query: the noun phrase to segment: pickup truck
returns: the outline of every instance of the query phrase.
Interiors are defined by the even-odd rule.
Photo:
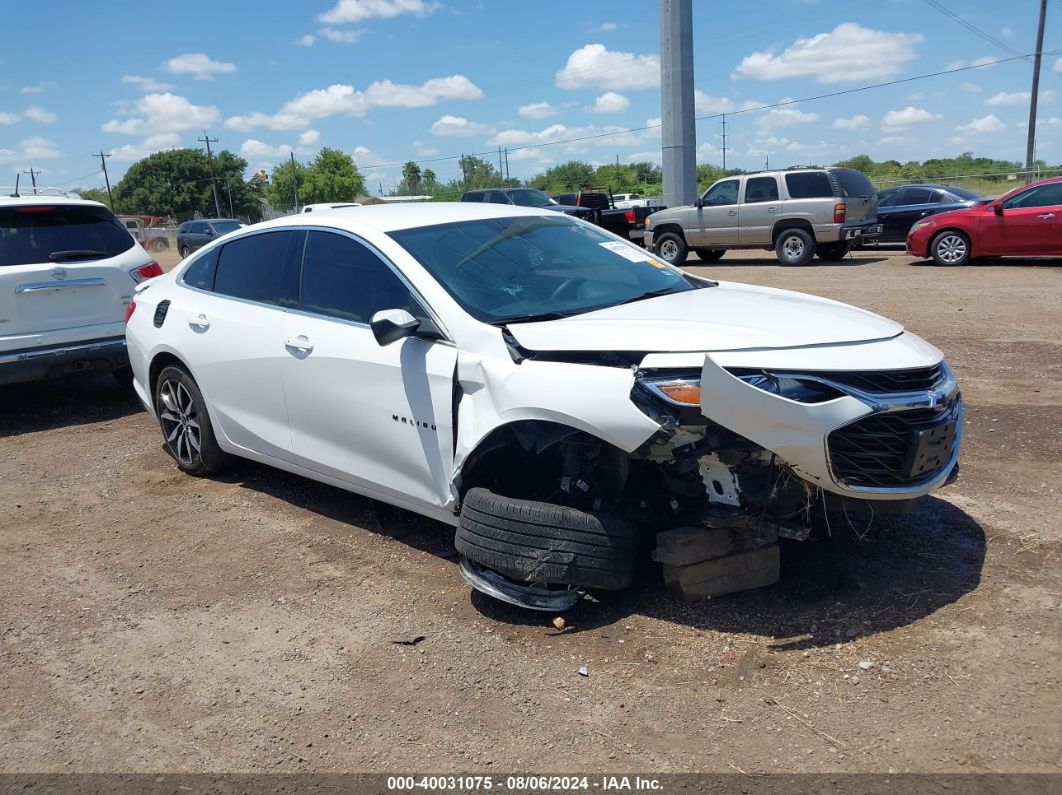
[[[643,206],[624,208],[618,207],[609,188],[596,188],[589,190],[582,190],[578,193],[560,194],[554,197],[558,202],[591,209],[594,213],[593,222],[613,233],[637,243],[643,244],[646,218],[653,213],[666,208],[662,206]]]
[[[155,217],[147,217],[149,222],[145,223],[145,217],[124,215],[119,215],[119,219],[133,238],[145,249],[149,251],[158,252],[168,249],[170,245],[170,236],[167,227],[153,225],[158,220],[162,220]]]
[[[663,209],[665,206],[661,198],[652,198],[644,197],[637,193],[617,193],[613,195],[613,202],[616,208],[623,209],[627,209],[643,207],[651,207],[655,209]]]

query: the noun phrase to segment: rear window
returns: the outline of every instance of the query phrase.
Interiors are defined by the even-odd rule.
[[[113,214],[107,208],[88,206],[57,206],[26,205],[28,206],[0,208],[0,266],[85,261],[110,258],[129,250],[135,245],[134,239]]]
[[[829,178],[825,172],[795,172],[784,175],[789,196],[793,199],[820,198],[830,198],[834,196],[834,190]]]
[[[970,201],[980,200],[984,198],[982,195],[956,186],[947,186],[947,192],[963,200]]]
[[[840,185],[842,197],[871,197],[875,195],[875,190],[871,182],[863,173],[856,170],[843,169],[833,169],[831,172]]]
[[[222,247],[214,279],[214,292],[251,301],[281,306],[296,306],[298,297],[298,274],[293,255],[301,245],[305,233],[294,231],[279,231],[252,235],[234,240]]]
[[[236,230],[242,227],[242,225],[239,221],[233,220],[227,221],[215,221],[210,224],[218,235],[223,235]]]

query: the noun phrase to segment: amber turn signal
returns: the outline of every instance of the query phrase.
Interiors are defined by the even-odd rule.
[[[675,384],[664,384],[658,385],[658,389],[673,401],[680,403],[699,406],[701,401],[701,388],[699,384],[685,383],[677,383]]]

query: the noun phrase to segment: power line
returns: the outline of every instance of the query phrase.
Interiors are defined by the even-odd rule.
[[[926,4],[948,17],[979,37],[995,46],[1008,52],[1018,57],[1027,58],[1011,47],[995,38],[945,7],[937,0],[923,0]]]
[[[805,97],[733,110],[725,114],[721,113],[709,114],[695,117],[696,121],[718,119],[725,115],[734,115],[757,112],[830,98],[855,94],[875,89],[910,83],[931,78],[987,68],[1010,62],[1027,59],[1034,53],[1027,53],[986,63],[968,65],[846,89]],[[634,127],[546,142],[509,147],[510,152],[574,143],[660,128],[663,124],[658,123]],[[484,156],[494,154],[493,149],[474,153],[434,157],[412,161],[420,164],[458,160],[468,156]],[[365,170],[400,167],[407,161],[362,166]],[[1062,55],[1062,50],[1044,51],[1045,56]]]

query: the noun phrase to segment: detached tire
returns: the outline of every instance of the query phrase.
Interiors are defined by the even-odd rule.
[[[724,249],[707,249],[702,248],[694,250],[701,262],[715,262],[722,258],[727,251]]]
[[[502,497],[482,488],[474,488],[469,491],[464,500],[455,539],[456,549],[467,558],[511,578],[529,582],[577,586],[606,590],[618,590],[631,585],[636,572],[639,547],[638,527],[635,523],[615,517],[597,515],[548,503]]]
[[[684,264],[688,256],[689,249],[685,240],[680,234],[673,232],[666,232],[654,238],[654,252],[660,257],[671,265],[680,266]]]
[[[815,254],[816,248],[815,241],[809,233],[800,228],[791,228],[783,231],[777,237],[775,247],[777,258],[781,264],[786,265],[801,266],[810,263]]]

